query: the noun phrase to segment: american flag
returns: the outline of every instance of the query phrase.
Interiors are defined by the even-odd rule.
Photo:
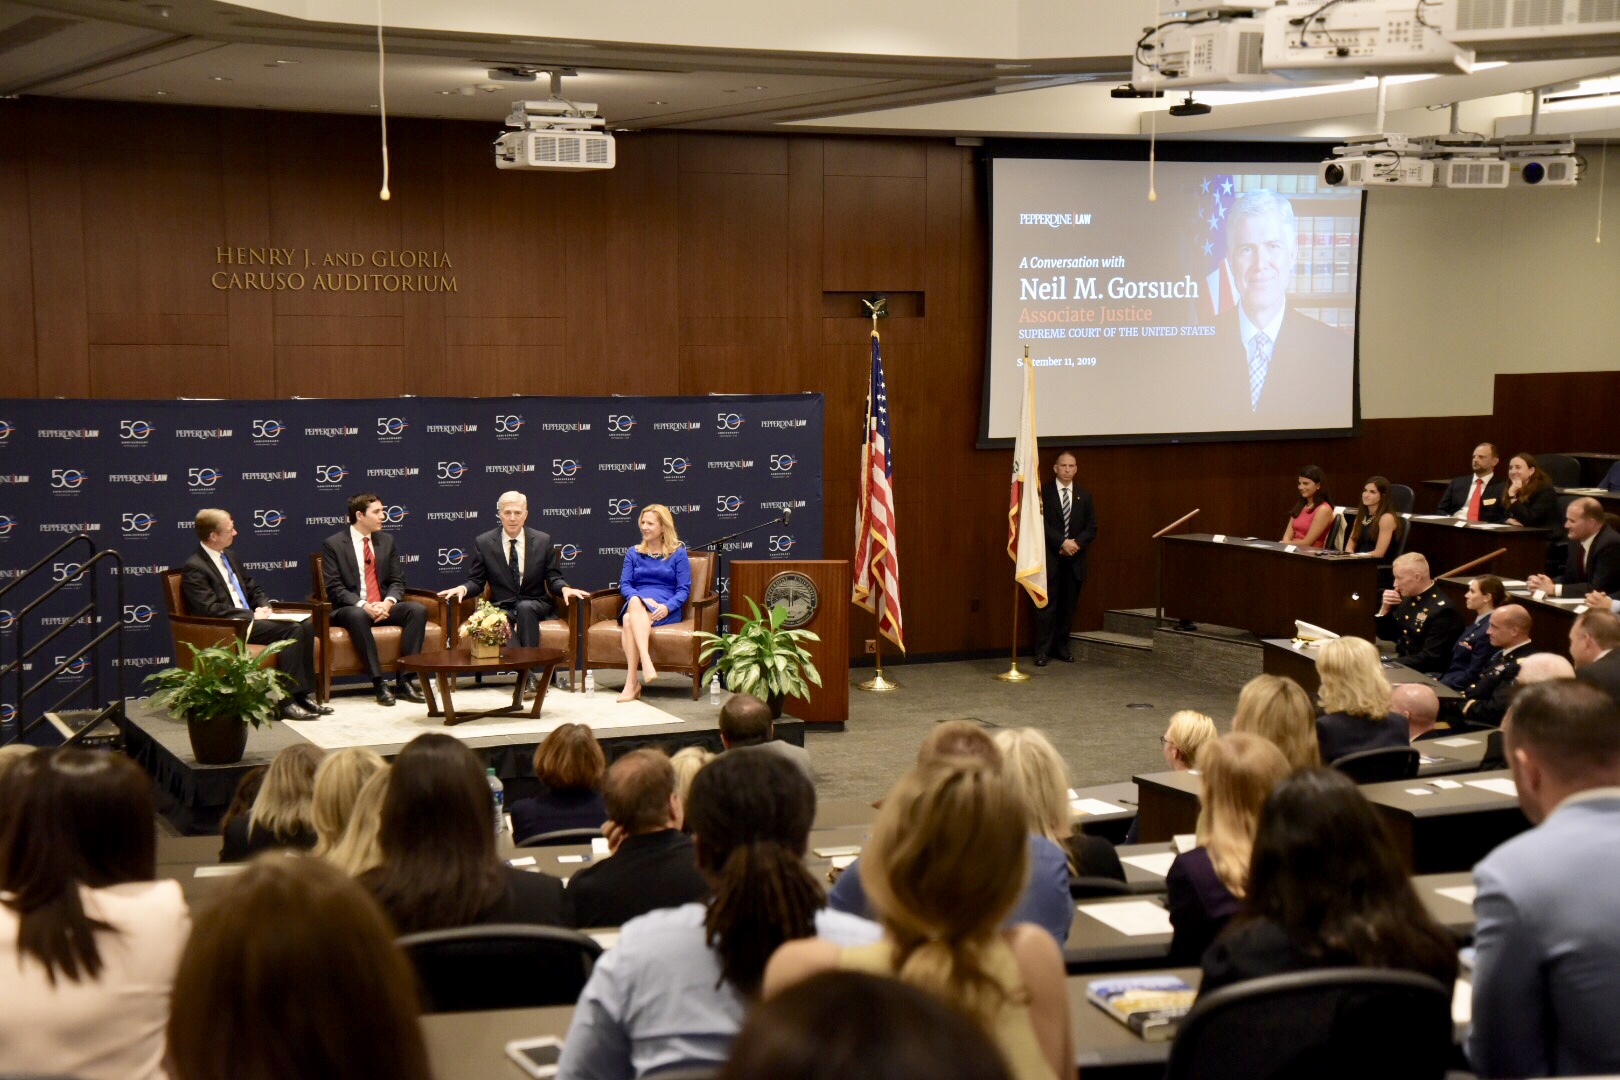
[[[1200,309],[1206,319],[1230,309],[1236,301],[1235,290],[1227,255],[1227,212],[1236,197],[1236,178],[1231,174],[1218,174],[1203,178],[1195,205],[1203,229],[1194,237],[1204,261],[1205,287],[1200,298]]]
[[[877,332],[871,333],[872,355],[861,468],[861,495],[857,511],[854,579],[852,602],[877,614],[877,630],[904,652],[903,625],[898,584],[898,570],[887,398]],[[878,613],[872,593],[881,594],[882,610]]]

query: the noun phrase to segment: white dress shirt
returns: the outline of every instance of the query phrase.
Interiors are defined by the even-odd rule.
[[[509,553],[511,549],[511,540],[516,539],[517,543],[518,587],[521,583],[523,570],[526,565],[526,529],[520,529],[518,534],[515,538],[508,535],[503,528],[500,535],[500,547],[501,561],[509,564]]]
[[[232,596],[235,606],[250,611],[254,609],[245,594],[245,586],[241,586],[239,581],[233,586],[232,573],[228,572],[223,551],[217,551],[206,545],[202,545],[214,564],[214,568],[226,585],[228,593]]]

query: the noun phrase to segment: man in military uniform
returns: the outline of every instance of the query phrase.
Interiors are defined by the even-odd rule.
[[[1375,621],[1379,637],[1395,642],[1398,658],[1407,666],[1429,674],[1444,673],[1448,668],[1453,647],[1464,626],[1463,616],[1453,603],[1434,585],[1425,555],[1413,552],[1398,557],[1393,564],[1394,588],[1383,591],[1382,604]]]
[[[1491,615],[1489,633],[1491,642],[1499,651],[1467,689],[1461,705],[1461,715],[1467,727],[1498,727],[1506,714],[1523,659],[1536,651],[1530,639],[1531,620],[1528,611],[1519,604],[1510,604],[1497,608]]]

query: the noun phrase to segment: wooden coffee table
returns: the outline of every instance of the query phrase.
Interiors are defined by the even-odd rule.
[[[520,715],[523,711],[523,690],[529,671],[540,668],[542,672],[529,716],[536,719],[540,716],[545,695],[555,669],[566,657],[562,649],[534,647],[507,647],[498,658],[474,659],[468,647],[422,653],[400,658],[400,669],[422,673],[421,679],[430,717],[444,716],[444,727],[486,717]],[[514,669],[517,673],[512,703],[507,706],[478,712],[458,714],[453,706],[452,693],[456,678],[461,675],[486,674]],[[442,710],[426,675],[435,675],[443,702]]]

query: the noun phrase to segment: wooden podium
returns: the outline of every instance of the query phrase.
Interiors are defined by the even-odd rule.
[[[849,714],[849,614],[851,590],[850,563],[837,560],[741,560],[731,562],[731,612],[749,613],[744,598],[750,598],[764,610],[776,603],[786,603],[789,613],[788,626],[813,631],[821,640],[804,643],[822,679],[822,687],[812,687],[811,699],[788,697],[783,712],[802,719],[809,730],[843,730]]]

